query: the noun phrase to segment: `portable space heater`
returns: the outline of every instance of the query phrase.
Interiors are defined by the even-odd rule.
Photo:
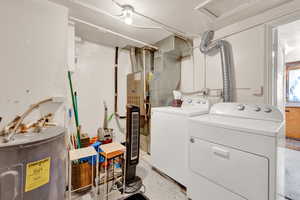
[[[126,170],[126,187],[133,187],[133,185],[135,189],[140,189],[141,185],[142,187],[142,182],[140,178],[136,176],[136,166],[137,166],[139,162],[140,136],[140,111],[139,107],[131,105],[127,105],[127,111],[126,142],[127,153]]]

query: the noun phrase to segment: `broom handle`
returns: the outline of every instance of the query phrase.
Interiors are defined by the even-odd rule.
[[[73,90],[73,86],[72,82],[71,73],[72,72],[68,71],[68,76],[70,88],[72,100],[72,102],[74,113],[76,126],[77,134],[77,138],[78,148],[81,148],[80,133],[79,122],[78,118],[78,114],[77,110],[76,101]]]

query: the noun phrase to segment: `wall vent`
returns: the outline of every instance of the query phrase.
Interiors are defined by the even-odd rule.
[[[272,0],[264,2],[260,0],[210,0],[206,0],[195,7],[195,10],[197,10],[201,12],[214,19],[219,19],[231,16],[240,12],[242,12],[246,10],[246,9],[255,8],[260,9],[260,4],[266,8],[262,10],[265,10],[270,9],[288,2],[292,0]]]

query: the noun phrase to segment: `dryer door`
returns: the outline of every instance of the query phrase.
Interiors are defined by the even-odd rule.
[[[190,166],[192,171],[197,174],[216,184],[220,185],[226,189],[249,200],[268,200],[268,182],[269,178],[268,173],[268,159],[260,156],[228,147],[193,138],[190,147]]]

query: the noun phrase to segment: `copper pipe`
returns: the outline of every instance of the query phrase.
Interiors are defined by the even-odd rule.
[[[26,112],[22,114],[16,123],[15,127],[14,128],[9,134],[8,136],[3,139],[3,143],[4,142],[6,143],[10,141],[17,132],[18,129],[23,121],[32,111],[36,109],[42,104],[53,101],[53,99],[51,98],[47,99],[46,99],[30,106],[30,107]]]

